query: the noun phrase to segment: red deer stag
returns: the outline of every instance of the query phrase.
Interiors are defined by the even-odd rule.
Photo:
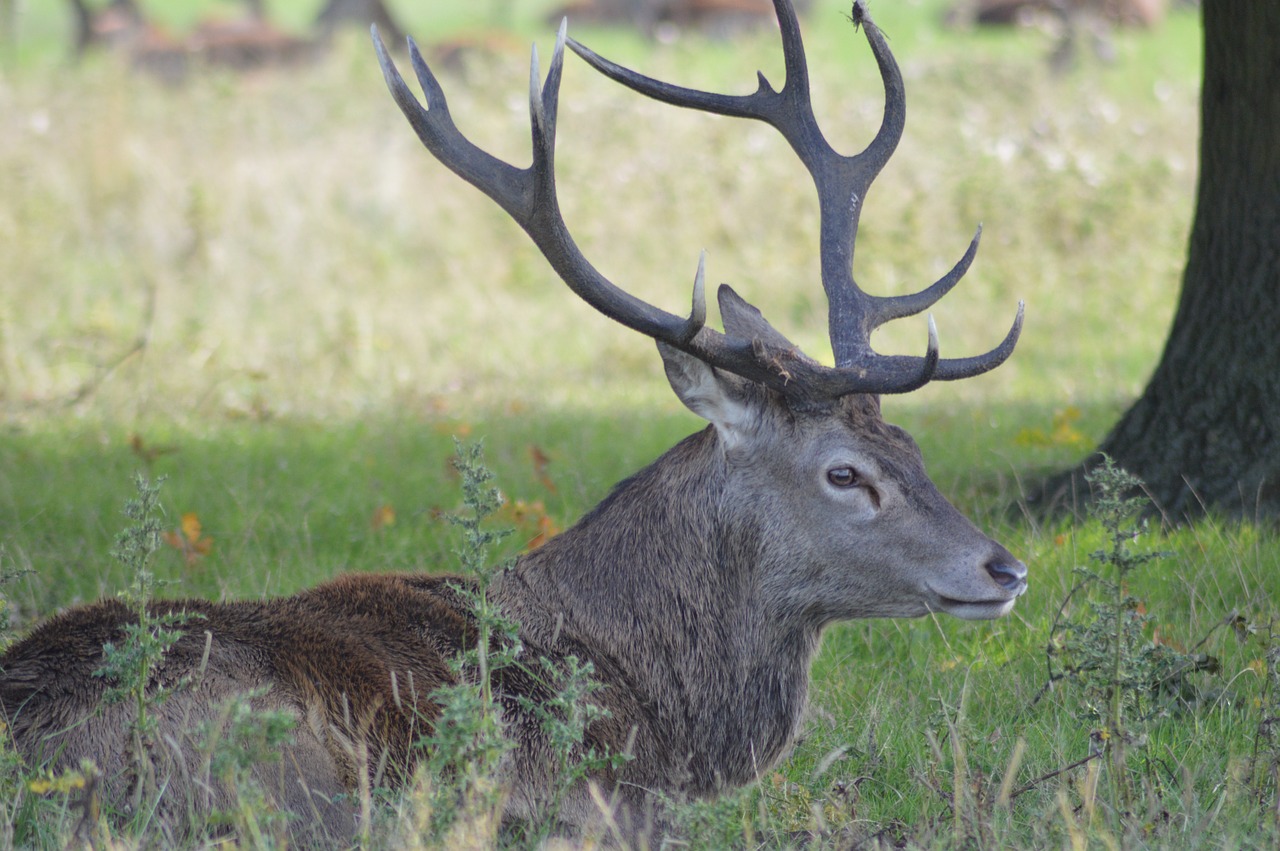
[[[241,71],[250,71],[271,66],[295,65],[315,59],[324,47],[319,41],[289,35],[274,26],[266,19],[261,0],[248,0],[249,16],[239,18],[202,20],[186,36],[177,36],[149,22],[134,0],[114,0],[101,10],[94,10],[83,0],[71,0],[77,21],[77,54],[81,55],[94,45],[102,45],[128,58],[131,67],[170,84],[182,83],[193,70],[205,67],[218,67]]]
[[[564,27],[544,84],[534,57],[530,96],[534,163],[520,170],[477,148],[456,129],[438,81],[410,41],[410,56],[428,105],[413,96],[374,33],[378,57],[392,95],[430,152],[493,199],[524,228],[571,290],[607,316],[656,340],[673,391],[709,424],[617,488],[573,527],[522,558],[493,585],[496,602],[518,624],[526,658],[589,659],[606,688],[595,698],[611,714],[587,729],[587,745],[633,755],[627,764],[590,779],[616,803],[615,817],[636,836],[653,815],[653,793],[703,797],[753,781],[789,752],[804,714],[811,662],[826,625],[851,618],[916,617],[939,611],[974,620],[1005,615],[1026,588],[1026,567],[954,508],[930,482],[913,439],[881,418],[879,396],[987,372],[1008,358],[1020,333],[1022,308],[1002,344],[982,356],[941,360],[932,321],[924,356],[884,356],[871,351],[867,337],[880,324],[923,311],[958,283],[976,253],[977,235],[952,272],[919,294],[872,298],[856,286],[851,273],[856,226],[867,189],[895,148],[905,123],[903,81],[882,34],[855,3],[887,92],[883,124],[865,152],[846,158],[829,147],[815,122],[798,22],[789,0],[775,0],[785,56],[786,84],[777,91],[763,78],[751,96],[723,96],[660,83],[608,62],[573,41],[567,44],[593,67],[626,86],[674,105],[764,121],[784,135],[815,179],[821,210],[821,268],[836,366],[827,368],[808,358],[727,286],[718,291],[724,333],[706,327],[701,263],[695,280],[692,313],[684,319],[640,301],[604,278],[579,251],[558,209],[553,162]],[[414,737],[439,714],[426,695],[452,677],[447,662],[475,637],[472,616],[448,578],[359,573],[283,599],[248,602],[156,602],[155,611],[199,614],[153,676],[156,687],[189,681],[158,707],[153,767],[166,784],[159,815],[166,820],[224,805],[230,792],[214,780],[192,781],[194,726],[217,718],[226,701],[252,691],[255,706],[286,711],[298,720],[293,742],[259,777],[277,804],[299,816],[296,832],[347,836],[359,826],[349,793],[367,776],[395,786],[415,765]],[[0,703],[16,744],[28,760],[72,767],[87,757],[99,765],[103,795],[119,807],[130,780],[129,704],[103,704],[102,646],[120,640],[130,612],[119,602],[106,601],[66,612],[40,626],[0,658]],[[550,796],[557,756],[518,695],[538,695],[535,679],[517,667],[502,670],[496,685],[517,747],[505,765],[506,817],[527,818]],[[600,823],[600,812],[585,781],[564,797],[559,822],[578,827]]]

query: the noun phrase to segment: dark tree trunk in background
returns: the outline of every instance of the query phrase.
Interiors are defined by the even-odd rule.
[[[1146,481],[1158,507],[1174,520],[1208,509],[1232,514],[1280,516],[1280,2],[1272,0],[1208,0],[1203,5],[1204,58],[1198,198],[1179,304],[1163,356],[1146,390],[1098,449]]]
[[[17,32],[17,16],[16,0],[0,0],[0,47],[7,48],[16,44]]]
[[[404,32],[396,22],[382,0],[327,0],[317,17],[315,23],[322,34],[328,35],[341,25],[356,24],[367,30],[370,24],[376,24],[382,39],[387,45],[401,45],[405,39]]]
[[[145,25],[142,13],[134,0],[111,0],[101,11],[90,8],[84,0],[70,0],[75,18],[75,52],[78,57],[95,45],[129,38]]]

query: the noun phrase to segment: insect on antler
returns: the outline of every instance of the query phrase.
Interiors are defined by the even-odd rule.
[[[902,77],[882,34],[868,17],[861,0],[853,5],[853,20],[862,25],[878,63],[886,91],[884,121],[869,147],[854,156],[839,155],[825,139],[814,116],[798,20],[789,0],[774,0],[782,37],[786,75],[782,90],[775,90],[761,73],[757,92],[744,96],[715,94],[663,83],[612,63],[566,37],[566,24],[562,22],[546,83],[541,83],[536,46],[532,54],[530,87],[533,163],[522,170],[490,155],[464,137],[453,122],[443,90],[411,38],[409,44],[411,62],[425,95],[425,106],[411,93],[374,29],[373,39],[389,90],[428,150],[449,168],[493,199],[525,230],[566,284],[597,310],[624,325],[688,353],[716,367],[769,386],[799,403],[819,404],[853,393],[904,393],[933,380],[953,380],[981,374],[999,365],[1012,353],[1022,327],[1022,303],[1008,335],[994,350],[972,358],[940,359],[935,325],[930,317],[928,347],[925,356],[883,356],[870,349],[870,332],[889,320],[921,313],[949,291],[966,272],[977,250],[980,227],[964,256],[946,276],[919,293],[893,297],[870,297],[853,282],[852,263],[858,220],[867,190],[894,151],[906,120]],[[829,302],[829,331],[836,362],[834,369],[809,360],[775,331],[750,340],[724,334],[705,326],[704,260],[699,261],[690,316],[681,318],[636,298],[609,281],[585,258],[570,234],[559,209],[554,172],[554,148],[559,89],[566,43],[593,68],[636,91],[672,105],[767,122],[785,137],[812,176],[819,198],[821,221],[821,276]],[[742,302],[727,286],[720,287],[720,301]]]

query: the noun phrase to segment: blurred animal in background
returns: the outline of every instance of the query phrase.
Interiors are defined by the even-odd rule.
[[[111,0],[104,6],[93,6],[86,0],[69,0],[75,19],[74,51],[77,58],[98,47],[123,56],[131,67],[168,83],[178,84],[199,68],[217,68],[245,72],[262,68],[305,64],[322,55],[334,34],[342,27],[357,23],[362,31],[372,22],[394,39],[403,39],[403,33],[382,0],[327,0],[317,14],[310,34],[300,35],[284,31],[268,19],[264,0],[244,0],[245,14],[234,17],[213,17],[200,20],[192,30],[180,35],[148,19],[136,0]]]
[[[98,48],[123,56],[132,68],[171,84],[181,84],[192,72],[205,67],[243,71],[306,63],[322,55],[338,30],[352,24],[363,29],[374,23],[390,44],[404,43],[404,32],[384,0],[324,0],[307,34],[290,33],[270,23],[265,0],[243,0],[245,14],[236,17],[203,19],[191,31],[179,34],[154,22],[136,0],[106,0],[105,4],[84,0],[67,0],[74,14],[73,52],[78,58]],[[771,0],[574,0],[547,15],[556,23],[567,16],[574,24],[632,27],[658,40],[670,40],[689,30],[715,38],[728,38],[776,24]],[[476,10],[485,28],[455,35],[427,47],[440,68],[463,73],[474,58],[509,54],[525,43],[503,28],[518,0],[492,0],[487,11]],[[796,10],[802,14],[812,7],[813,0],[796,0]]]
[[[340,27],[353,25],[358,27],[362,33],[372,24],[377,26],[380,32],[386,32],[388,38],[396,42],[402,42],[406,36],[383,1],[384,0],[326,0],[325,4],[314,20],[318,36],[329,39]]]
[[[1108,62],[1114,59],[1115,49],[1110,35],[1115,26],[1149,28],[1161,25],[1168,9],[1169,0],[964,0],[946,12],[946,22],[953,26],[1021,26],[1045,29],[1057,34],[1057,40],[1049,56],[1050,65],[1055,72],[1064,72],[1073,66],[1078,58],[1080,41],[1087,39],[1095,56]]]
[[[94,8],[84,0],[69,0],[75,14],[76,30],[74,50],[77,57],[82,57],[89,51],[100,48],[123,56],[132,68],[171,84],[181,83],[194,69],[210,67],[247,71],[269,66],[298,64],[310,61],[320,54],[322,46],[317,40],[290,34],[274,26],[266,17],[262,0],[246,0],[246,14],[232,18],[211,18],[200,21],[189,33],[177,34],[148,19],[135,0],[113,0],[104,7]]]
[[[953,7],[949,14],[951,22],[963,22],[984,25],[1030,25],[1045,17],[1095,16],[1114,24],[1147,27],[1155,26],[1163,20],[1167,5],[1166,0],[972,0]]]
[[[576,25],[586,24],[632,26],[653,37],[664,39],[673,37],[683,30],[696,30],[716,38],[729,38],[746,31],[776,24],[771,0],[577,0],[553,11],[547,18],[554,23],[565,17]],[[795,4],[797,12],[804,13],[812,6],[812,0],[799,0]]]
[[[95,9],[83,0],[68,0],[75,15],[75,28],[74,49],[78,57],[95,46],[118,47],[129,42],[147,27],[141,11],[133,0],[112,0],[105,8]]]

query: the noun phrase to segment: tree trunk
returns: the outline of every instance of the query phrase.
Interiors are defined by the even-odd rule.
[[[17,35],[17,17],[16,0],[0,0],[0,48],[4,48],[8,54],[6,60],[10,59],[16,53]]]
[[[1211,0],[1203,4],[1204,59],[1198,199],[1179,304],[1163,356],[1146,390],[1099,448],[1146,481],[1155,504],[1174,521],[1209,510],[1248,516],[1280,514],[1280,37],[1280,1]]]
[[[405,39],[404,32],[396,22],[382,0],[328,0],[316,18],[315,23],[324,36],[331,35],[336,28],[346,23],[355,23],[367,30],[370,24],[376,24],[383,41],[390,45],[401,45]]]
[[[141,11],[134,0],[113,0],[101,10],[91,9],[84,0],[70,0],[75,19],[75,36],[74,50],[77,57],[81,56],[90,48],[100,43],[127,39],[146,25]]]

